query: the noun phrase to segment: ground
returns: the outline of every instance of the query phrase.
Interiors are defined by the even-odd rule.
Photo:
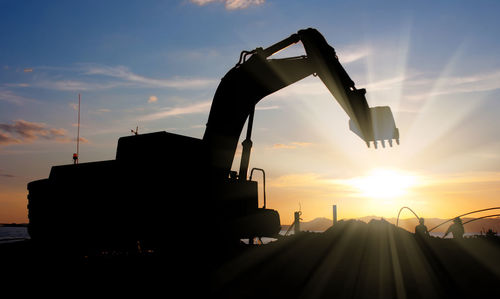
[[[0,256],[4,265],[3,272],[27,283],[32,279],[41,284],[62,280],[76,288],[83,286],[88,289],[94,286],[105,287],[114,294],[135,289],[144,292],[159,290],[165,293],[181,291],[184,295],[210,295],[214,298],[251,298],[258,297],[291,298],[478,298],[497,295],[500,290],[500,240],[495,236],[469,238],[461,240],[431,238],[420,240],[411,233],[382,220],[373,220],[369,223],[352,220],[340,222],[323,233],[304,232],[294,236],[286,237],[265,245],[237,245],[230,249],[211,244],[203,244],[185,254],[166,252],[118,252],[79,257],[68,257],[61,252],[48,253],[40,251],[28,241],[1,245]],[[173,243],[173,248],[183,245]]]

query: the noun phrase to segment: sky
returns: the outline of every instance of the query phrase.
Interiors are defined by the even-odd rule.
[[[137,126],[139,133],[166,131],[198,138],[202,138],[213,96],[220,80],[237,62],[241,51],[269,46],[304,28],[316,28],[336,50],[340,61],[358,88],[366,88],[369,106],[390,106],[400,133],[400,145],[378,149],[370,148],[348,128],[348,117],[320,80],[312,76],[268,96],[257,104],[252,138],[253,144],[250,167],[265,168],[267,207],[280,211],[282,223],[292,223],[294,211],[301,210],[304,222],[319,217],[332,218],[332,205],[337,205],[339,220],[367,216],[396,217],[401,206],[411,207],[419,216],[448,218],[474,210],[500,206],[500,117],[500,26],[499,1],[340,1],[240,0],[100,1],[28,1],[0,0],[0,223],[27,222],[27,182],[48,177],[52,165],[70,164],[76,148],[78,94],[81,94],[80,163],[114,159],[118,137],[130,135]],[[299,43],[279,53],[278,58],[306,54]],[[260,190],[262,196],[262,176],[255,174]],[[240,150],[236,156],[233,169],[238,170]],[[408,212],[402,218],[414,217]]]

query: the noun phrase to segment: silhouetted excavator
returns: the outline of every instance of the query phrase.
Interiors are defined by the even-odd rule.
[[[45,244],[63,244],[77,248],[111,248],[140,241],[143,245],[161,249],[174,246],[181,248],[184,243],[226,244],[247,238],[276,236],[281,229],[278,211],[259,206],[257,182],[247,179],[251,146],[251,135],[255,105],[265,97],[312,74],[320,78],[350,118],[349,127],[368,144],[386,140],[392,145],[392,138],[399,142],[399,134],[389,107],[369,107],[365,98],[365,89],[357,89],[340,63],[334,50],[317,30],[309,28],[298,32],[266,49],[258,48],[252,51],[243,51],[238,62],[222,79],[215,93],[203,138],[199,139],[165,132],[159,132],[121,137],[118,141],[116,160],[53,166],[48,178],[28,183],[29,232],[33,241]],[[300,41],[307,55],[280,59],[269,59],[272,54]],[[247,119],[248,123],[239,172],[230,171],[240,136]]]

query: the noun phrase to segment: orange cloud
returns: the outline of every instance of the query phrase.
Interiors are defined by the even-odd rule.
[[[274,149],[291,149],[295,148],[295,146],[283,144],[275,144],[271,147]]]
[[[153,103],[158,101],[158,97],[154,95],[153,95],[149,97],[148,102],[149,103]]]
[[[67,142],[68,139],[66,130],[62,128],[50,128],[47,124],[43,123],[31,122],[20,119],[11,124],[5,123],[0,123],[0,145],[4,145],[26,143],[30,143],[39,138],[61,142]]]
[[[9,134],[2,132],[0,132],[0,145],[4,145],[20,143],[22,142],[21,140],[14,138]]]
[[[83,137],[80,137],[79,140],[81,143],[89,143],[89,140]],[[75,139],[76,141],[76,138]]]
[[[304,147],[312,145],[312,143],[304,142],[293,142],[289,144],[274,144],[272,147],[272,149],[294,149],[298,147]]]

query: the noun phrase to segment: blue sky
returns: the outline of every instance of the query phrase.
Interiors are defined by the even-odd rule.
[[[499,93],[500,83],[499,2],[494,1],[314,1],[232,0],[126,1],[0,1],[0,222],[26,221],[26,183],[32,180],[47,177],[51,166],[69,163],[75,150],[77,94],[82,94],[81,162],[114,159],[117,139],[138,126],[141,133],[165,130],[195,137],[202,137],[212,97],[219,81],[237,61],[241,51],[268,46],[304,28],[317,28],[338,52],[339,59],[359,88],[367,88],[369,105],[390,105],[401,133],[401,146],[382,150],[367,149],[363,142],[348,130],[346,116],[318,79],[308,78],[263,100],[257,108],[251,166],[266,168],[270,181],[269,193],[275,197],[275,207],[284,215],[292,215],[300,202],[306,218],[330,215],[330,209],[320,210],[339,199],[343,200],[339,206],[351,217],[373,213],[388,217],[396,213],[400,206],[408,205],[434,216],[452,215],[464,209],[496,204],[500,177]],[[345,181],[361,177],[381,167],[418,177],[421,183],[406,195],[390,202],[379,202],[360,197]],[[282,56],[304,54],[299,44],[282,52]],[[454,183],[466,188],[451,196],[449,190],[458,190]],[[458,205],[453,202],[453,196],[461,198]],[[365,210],[355,210],[358,205],[366,206]],[[431,202],[422,197],[440,198]],[[297,181],[304,187],[297,191]]]

